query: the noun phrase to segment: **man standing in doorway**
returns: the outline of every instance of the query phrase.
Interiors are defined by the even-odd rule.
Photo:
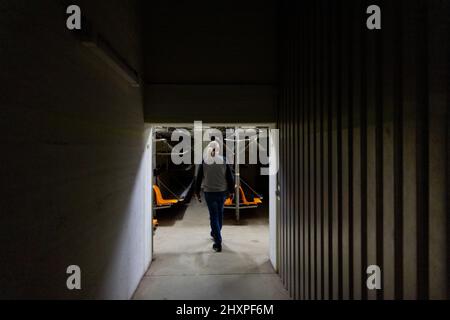
[[[220,144],[216,141],[211,141],[207,147],[205,152],[204,161],[199,167],[196,180],[195,189],[195,193],[199,201],[201,201],[200,191],[203,189],[210,216],[211,234],[214,240],[213,249],[217,252],[222,252],[222,238],[221,234],[225,200],[229,194],[234,193],[234,178],[230,166],[226,164],[225,160],[220,154]]]

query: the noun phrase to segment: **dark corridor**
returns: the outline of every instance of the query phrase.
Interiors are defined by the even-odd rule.
[[[302,1],[274,0],[185,1],[163,0],[73,0],[1,0],[0,7],[0,139],[2,147],[0,166],[0,299],[131,299],[152,261],[150,224],[149,151],[150,126],[168,123],[182,127],[197,121],[215,124],[275,126],[279,131],[278,209],[276,223],[277,270],[270,271],[292,299],[381,300],[450,299],[449,203],[450,7],[449,0],[306,0]],[[367,285],[369,266],[378,267],[381,272],[377,290]],[[77,266],[81,272],[81,289],[67,281]],[[77,28],[77,7],[81,23]]]

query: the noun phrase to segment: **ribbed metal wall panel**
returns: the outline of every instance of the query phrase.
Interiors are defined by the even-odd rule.
[[[442,0],[361,1],[317,0],[313,1],[284,1],[281,8],[282,16],[280,30],[282,71],[278,115],[281,142],[279,175],[281,202],[278,224],[280,275],[286,287],[295,299],[449,299],[449,223],[448,210],[449,188],[449,15],[449,2]],[[371,31],[366,28],[367,6],[378,4],[382,11],[382,30]],[[379,265],[382,271],[382,290],[368,290],[366,268],[372,264]]]

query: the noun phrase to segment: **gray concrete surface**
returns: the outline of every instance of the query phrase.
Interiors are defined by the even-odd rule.
[[[135,294],[133,299],[184,299],[190,300],[203,299],[236,299],[241,300],[264,299],[290,299],[279,278],[271,266],[268,255],[268,216],[262,212],[246,211],[239,226],[234,221],[233,213],[226,213],[223,231],[223,253],[215,253],[212,249],[212,241],[209,235],[209,219],[206,204],[200,204],[193,199],[184,212],[158,212],[161,227],[157,229],[154,241],[154,260],[150,268],[142,280]]]

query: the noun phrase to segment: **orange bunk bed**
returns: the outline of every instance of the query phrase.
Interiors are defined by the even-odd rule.
[[[153,189],[155,196],[156,209],[164,209],[172,207],[173,205],[178,203],[180,201],[177,199],[164,199],[162,195],[161,190],[157,185],[153,185]]]
[[[239,207],[240,209],[251,208],[256,208],[259,206],[258,205],[262,204],[262,198],[258,197],[254,197],[253,201],[249,201],[246,197],[242,187],[239,188],[240,192],[240,202]],[[228,197],[225,202],[224,206],[226,207],[224,208],[229,208],[234,209],[236,205],[231,197]]]

